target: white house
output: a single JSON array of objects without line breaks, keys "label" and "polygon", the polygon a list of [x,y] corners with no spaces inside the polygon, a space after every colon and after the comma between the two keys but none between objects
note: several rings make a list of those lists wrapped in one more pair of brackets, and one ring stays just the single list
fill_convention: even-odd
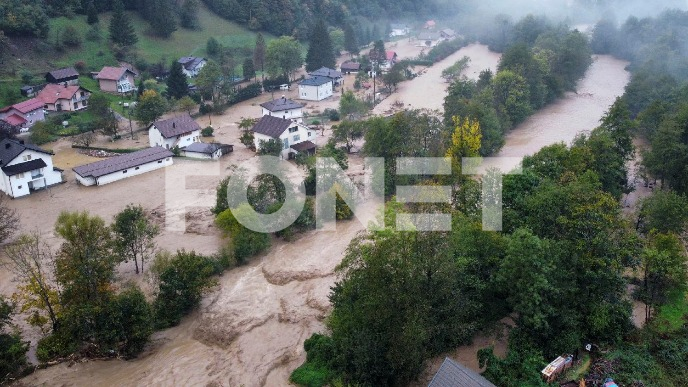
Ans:
[{"label": "white house", "polygon": [[181,155],[185,157],[212,160],[217,160],[224,155],[233,151],[233,145],[229,145],[217,143],[208,143],[196,142],[181,149]]},{"label": "white house", "polygon": [[26,131],[37,122],[45,120],[44,105],[43,101],[37,98],[33,98],[26,101],[19,103],[0,109],[0,119],[4,120],[14,126],[19,127],[21,131]]},{"label": "white house", "polygon": [[331,79],[326,77],[316,76],[304,80],[299,83],[299,99],[315,101],[320,101],[333,95],[333,83]]},{"label": "white house", "polygon": [[336,86],[340,85],[343,79],[342,72],[332,69],[325,67],[321,67],[321,68],[308,74],[312,77],[325,77],[330,79],[333,84],[333,88]]},{"label": "white house", "polygon": [[103,185],[129,177],[138,175],[172,165],[173,161],[173,154],[168,150],[161,147],[153,147],[138,151],[124,154],[73,168],[77,181],[85,186],[99,185]]},{"label": "white house", "polygon": [[52,153],[30,144],[25,144],[21,141],[5,139],[0,142],[0,166],[2,181],[0,185],[0,189],[9,196],[14,198],[24,196],[30,194],[33,190],[42,189],[62,182],[62,170],[53,166],[52,159]]},{"label": "white house", "polygon": [[187,57],[183,57],[178,60],[179,63],[182,64],[182,70],[187,77],[196,77],[202,68],[207,64],[207,60],[205,58],[189,56]]},{"label": "white house", "polygon": [[391,24],[390,33],[390,37],[401,36],[405,36],[409,34],[410,34],[410,29],[408,25],[402,24]]},{"label": "white house", "polygon": [[266,102],[260,105],[262,109],[262,116],[272,116],[279,117],[301,123],[303,116],[303,109],[304,105],[282,96],[281,98]]},{"label": "white house", "polygon": [[168,149],[172,149],[175,147],[183,148],[195,142],[200,142],[201,134],[201,129],[197,122],[187,113],[182,114],[182,115],[163,120],[157,121],[150,125],[149,130],[149,145],[152,147],[159,146]]},{"label": "white house", "polygon": [[282,151],[279,156],[284,159],[291,159],[297,154],[301,152],[306,152],[310,153],[315,151],[316,146],[313,142],[317,134],[317,132],[300,123],[294,122],[290,120],[271,116],[263,116],[256,124],[252,130],[254,134],[254,144],[257,151],[261,146],[262,141],[277,140],[282,143]]},{"label": "white house", "polygon": [[425,47],[430,48],[435,46],[443,40],[440,33],[432,31],[422,31],[417,37],[418,41],[417,46],[420,47]]}]

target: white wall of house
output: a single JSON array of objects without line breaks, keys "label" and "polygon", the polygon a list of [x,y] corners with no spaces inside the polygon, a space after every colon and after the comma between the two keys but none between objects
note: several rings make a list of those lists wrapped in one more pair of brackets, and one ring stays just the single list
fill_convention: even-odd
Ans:
[{"label": "white wall of house", "polygon": [[[308,141],[315,142],[317,132],[303,125],[296,124],[283,132],[280,136],[278,141],[282,142],[282,151],[279,156],[283,159],[289,159],[289,153],[297,153],[292,149],[290,149],[291,146],[304,141]],[[254,146],[259,150],[261,141],[268,141],[274,138],[258,133],[254,133]]]},{"label": "white wall of house", "polygon": [[196,77],[202,68],[206,65],[207,61],[203,61],[199,62],[197,66],[190,70],[188,70],[183,66],[182,65],[182,70],[184,74],[188,77]]},{"label": "white wall of house", "polygon": [[290,119],[297,122],[301,123],[303,115],[302,108],[293,109],[276,111],[271,111],[263,107],[262,110],[262,116],[272,116],[281,118],[286,119]]},{"label": "white wall of house", "polygon": [[191,132],[169,138],[163,137],[159,130],[154,125],[153,124],[149,130],[149,147],[160,146],[170,150],[177,146],[181,148],[189,145],[195,142],[200,142],[201,134],[200,130],[196,130]]},{"label": "white wall of house", "polygon": [[160,160],[142,164],[122,171],[119,171],[96,178],[83,177],[75,173],[78,182],[85,186],[98,185],[103,185],[134,176],[166,167],[173,164],[173,157],[167,157],[167,158]]},{"label": "white wall of house", "polygon": [[40,158],[46,163],[46,167],[12,176],[7,176],[2,172],[2,182],[0,189],[8,195],[15,198],[30,194],[30,188],[37,189],[48,187],[62,182],[62,174],[58,171],[53,170],[52,156],[46,154],[27,149],[13,160],[7,166],[18,164]]},{"label": "white wall of house", "polygon": [[307,85],[299,85],[299,98],[304,100],[319,101],[329,97],[333,95],[332,82],[328,82],[324,84],[319,86]]},{"label": "white wall of house", "polygon": [[186,151],[182,151],[182,155],[186,157],[198,159],[211,160],[215,160],[219,159],[222,155],[222,151],[223,150],[219,149],[212,154]]}]

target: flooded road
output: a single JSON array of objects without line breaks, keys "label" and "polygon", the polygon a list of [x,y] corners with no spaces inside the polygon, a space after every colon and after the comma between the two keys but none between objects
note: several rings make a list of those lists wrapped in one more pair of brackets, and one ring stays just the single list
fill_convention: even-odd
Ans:
[{"label": "flooded road", "polygon": [[[139,358],[132,361],[100,361],[80,363],[72,365],[62,364],[37,372],[22,380],[28,385],[61,385],[96,386],[120,385],[145,386],[151,385],[278,386],[287,385],[290,372],[304,361],[303,341],[313,333],[324,330],[323,319],[329,314],[330,306],[327,297],[335,280],[334,269],[341,260],[349,241],[363,228],[356,220],[338,224],[338,232],[310,232],[289,243],[277,241],[265,255],[256,258],[248,265],[229,271],[219,278],[219,285],[205,297],[200,308],[177,327],[154,334],[151,347]],[[628,78],[624,62],[603,56],[598,57],[580,84],[578,94],[570,93],[561,100],[536,114],[509,134],[501,156],[521,156],[533,153],[545,145],[560,141],[569,142],[579,132],[592,129],[616,96],[621,95]],[[406,106],[441,109],[447,84],[440,77],[441,71],[465,55],[471,56],[472,60],[466,75],[474,78],[484,68],[496,68],[499,56],[481,45],[471,45],[432,67],[422,76],[401,85],[399,91],[376,108],[381,115],[395,99],[403,100]],[[476,350],[496,341],[493,337],[477,339],[473,346],[461,347],[450,354],[470,367],[477,370]],[[352,175],[360,172],[361,158],[353,157],[350,163]],[[223,130],[233,138],[238,137],[238,131],[228,124]],[[217,246],[217,236],[210,234],[205,248]],[[177,242],[186,244],[186,249],[200,249],[191,241],[184,238]],[[439,365],[432,362],[427,374],[433,374]]]}]

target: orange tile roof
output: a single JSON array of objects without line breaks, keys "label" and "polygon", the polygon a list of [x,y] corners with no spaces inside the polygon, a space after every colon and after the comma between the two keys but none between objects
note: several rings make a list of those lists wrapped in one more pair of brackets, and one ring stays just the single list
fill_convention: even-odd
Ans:
[{"label": "orange tile roof", "polygon": [[47,84],[44,88],[37,96],[44,104],[54,104],[57,100],[62,99],[70,99],[82,88],[77,85],[66,86],[54,84]]}]

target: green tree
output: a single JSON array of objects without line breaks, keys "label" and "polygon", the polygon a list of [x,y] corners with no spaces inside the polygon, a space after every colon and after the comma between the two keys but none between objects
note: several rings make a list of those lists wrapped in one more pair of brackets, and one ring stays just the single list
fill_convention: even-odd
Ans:
[{"label": "green tree", "polygon": [[329,37],[332,44],[334,55],[335,57],[340,55],[341,52],[344,48],[344,31],[339,28],[333,28],[329,30]]},{"label": "green tree", "polygon": [[143,271],[144,263],[155,251],[155,244],[154,239],[159,233],[159,228],[153,224],[141,206],[128,205],[126,208],[116,215],[112,227],[114,238],[115,251],[125,263],[131,259],[135,264],[135,273],[139,274],[139,261],[141,271]]},{"label": "green tree", "polygon": [[153,304],[156,326],[161,329],[176,325],[184,315],[197,306],[204,291],[213,283],[210,277],[214,272],[212,260],[193,251],[189,252],[182,250],[173,255],[166,253],[158,255],[151,269],[159,285],[158,293]]},{"label": "green tree", "polygon": [[[244,262],[249,258],[265,250],[270,247],[270,234],[264,233],[256,232],[246,228],[236,220],[235,212],[246,212],[254,210],[243,206],[242,208],[228,209],[220,213],[216,219],[216,223],[225,236],[229,238],[230,248],[233,252],[235,258],[239,263]],[[250,216],[247,212],[243,216]]]},{"label": "green tree", "polygon": [[5,300],[4,297],[0,296],[0,376],[0,382],[8,381],[10,377],[18,376],[27,364],[26,354],[29,348],[29,342],[23,342],[17,330],[10,330],[11,317],[15,308]]},{"label": "green tree", "polygon": [[198,0],[185,0],[179,10],[180,22],[181,27],[188,29],[196,29],[199,27],[198,14],[198,10],[199,4]]},{"label": "green tree", "polygon": [[177,22],[176,13],[177,6],[174,0],[152,0],[152,10],[150,13],[148,20],[150,22],[153,32],[158,36],[165,38],[169,38],[173,32],[177,30]]},{"label": "green tree", "polygon": [[130,286],[115,297],[112,308],[114,309],[117,317],[115,324],[116,334],[115,338],[116,342],[117,353],[126,358],[132,358],[142,352],[149,339],[153,331],[153,311],[144,294],[137,286]]},{"label": "green tree", "polygon": [[255,77],[256,76],[256,72],[253,60],[250,58],[246,58],[243,63],[242,67],[244,80],[250,80],[250,79]]},{"label": "green tree", "polygon": [[91,25],[96,24],[99,22],[98,13],[97,8],[96,8],[93,0],[89,1],[86,9],[87,17],[87,23]]},{"label": "green tree", "polygon": [[265,66],[269,75],[273,77],[284,75],[291,79],[294,71],[301,67],[303,63],[303,58],[301,52],[301,48],[298,42],[293,37],[283,36],[279,38],[271,41],[267,46],[265,58]]},{"label": "green tree", "polygon": [[219,42],[214,37],[210,37],[207,41],[206,46],[206,53],[208,56],[215,57],[221,52],[222,48]]},{"label": "green tree", "polygon": [[344,46],[345,50],[349,52],[351,56],[358,55],[359,51],[359,48],[355,33],[350,23],[346,23],[344,27]]},{"label": "green tree", "polygon": [[336,143],[343,144],[346,149],[349,154],[353,147],[355,142],[363,138],[364,136],[364,129],[360,122],[348,121],[342,121],[340,124],[333,128],[333,134],[332,138]]},{"label": "green tree", "polygon": [[521,76],[509,70],[503,70],[496,74],[493,81],[495,103],[498,107],[498,111],[505,116],[513,126],[523,121],[532,111],[529,101],[529,90],[525,79]]},{"label": "green tree", "polygon": [[257,154],[260,155],[264,155],[279,156],[283,149],[283,145],[281,141],[275,139],[271,139],[266,141],[261,140],[258,145]]},{"label": "green tree", "polygon": [[130,21],[124,12],[124,7],[121,0],[115,0],[113,3],[113,14],[111,20],[110,19],[109,32],[110,40],[114,43],[124,46],[133,46],[138,42],[138,38]]},{"label": "green tree", "polygon": [[254,147],[254,135],[252,130],[251,130],[258,120],[254,118],[246,118],[242,117],[238,125],[239,129],[242,130],[242,134],[240,138],[240,142],[248,148]]},{"label": "green tree", "polygon": [[222,79],[222,70],[218,64],[214,60],[209,60],[205,66],[200,70],[196,79],[196,85],[203,96],[210,96],[214,101],[216,98],[216,94],[219,98],[218,90]]},{"label": "green tree", "polygon": [[259,32],[256,38],[255,47],[253,53],[253,61],[255,69],[260,69],[260,70],[264,81],[265,64],[266,58],[266,44],[263,35]]},{"label": "green tree", "polygon": [[95,93],[89,99],[89,109],[93,114],[94,118],[93,127],[100,130],[107,135],[115,135],[118,128],[118,123],[113,111],[110,107],[110,101],[104,94]]},{"label": "green tree", "polygon": [[167,110],[167,103],[163,97],[153,90],[145,90],[135,108],[134,115],[139,123],[144,126],[148,126],[162,116]]},{"label": "green tree", "polygon": [[365,102],[357,98],[355,94],[351,91],[346,91],[342,93],[339,105],[339,111],[341,115],[344,119],[350,119],[355,118],[364,114],[368,111],[368,107]]},{"label": "green tree", "polygon": [[190,96],[186,95],[179,100],[177,104],[177,108],[179,111],[183,111],[189,113],[187,114],[191,114],[193,110],[197,108],[198,105]]},{"label": "green tree", "polygon": [[110,286],[114,278],[114,269],[118,261],[113,251],[112,235],[110,229],[100,217],[92,216],[85,212],[61,212],[54,227],[56,234],[64,240],[55,258],[55,277],[62,290],[61,297],[62,305],[66,308],[83,305],[90,305],[102,303],[103,299],[108,297],[112,291]]},{"label": "green tree", "polygon": [[16,211],[8,206],[4,198],[0,198],[0,243],[6,242],[15,234],[18,229],[20,224],[18,215],[17,215]]},{"label": "green tree", "polygon": [[188,95],[188,86],[187,76],[184,74],[182,66],[178,61],[173,61],[171,67],[170,74],[166,81],[167,89],[167,94],[169,98],[180,99],[183,97]]},{"label": "green tree", "polygon": [[670,190],[657,190],[652,195],[641,200],[639,204],[639,228],[645,233],[649,233],[653,230],[660,233],[673,233],[681,236],[686,230],[688,226],[688,199],[684,196]]}]

